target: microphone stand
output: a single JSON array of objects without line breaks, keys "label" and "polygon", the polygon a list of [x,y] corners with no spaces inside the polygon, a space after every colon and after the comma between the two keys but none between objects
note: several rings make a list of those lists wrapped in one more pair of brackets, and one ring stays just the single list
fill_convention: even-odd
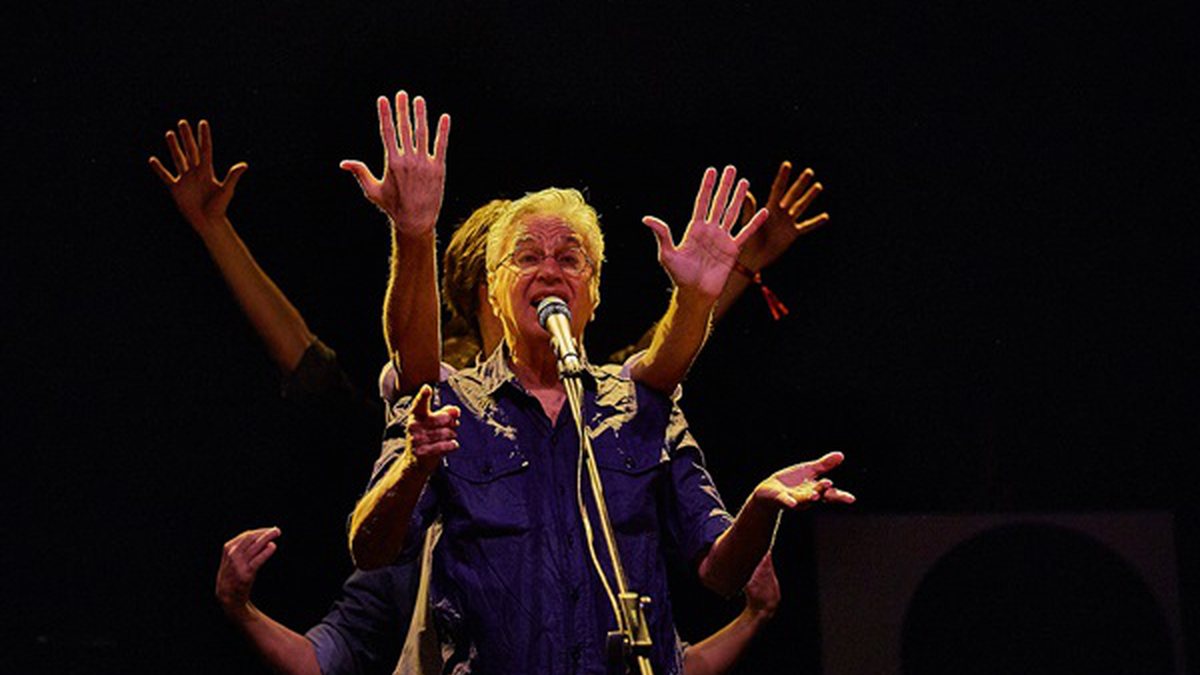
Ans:
[{"label": "microphone stand", "polygon": [[563,355],[555,343],[555,350],[558,355],[558,370],[565,389],[580,441],[581,451],[588,473],[589,482],[600,521],[600,526],[609,555],[616,583],[619,609],[617,630],[608,634],[609,660],[627,662],[632,656],[638,675],[653,675],[648,654],[652,643],[645,615],[644,607],[651,599],[630,590],[619,555],[590,438],[582,415],[583,389],[581,377],[583,370],[578,358],[575,354]]}]

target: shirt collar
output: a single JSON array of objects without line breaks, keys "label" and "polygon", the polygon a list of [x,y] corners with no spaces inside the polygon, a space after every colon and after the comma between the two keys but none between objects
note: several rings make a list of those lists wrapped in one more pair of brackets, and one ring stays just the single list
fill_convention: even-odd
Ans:
[{"label": "shirt collar", "polygon": [[[509,351],[506,342],[502,340],[492,354],[478,366],[478,376],[481,388],[487,395],[493,395],[506,383],[511,383],[515,386],[520,387],[519,381],[509,365]],[[587,359],[586,353],[581,347],[580,354],[584,369],[582,380],[585,388],[595,391],[597,386],[597,380],[608,379],[612,375],[591,364]]]}]

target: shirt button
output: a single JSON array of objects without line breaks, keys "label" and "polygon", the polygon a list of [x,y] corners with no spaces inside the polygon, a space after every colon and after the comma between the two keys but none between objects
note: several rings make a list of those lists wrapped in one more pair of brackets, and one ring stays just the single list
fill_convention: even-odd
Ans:
[{"label": "shirt button", "polygon": [[493,470],[492,464],[489,461],[482,466],[482,472],[485,476],[489,476],[492,474]]},{"label": "shirt button", "polygon": [[626,469],[634,469],[635,462],[633,458],[627,455],[624,460],[624,464]]}]

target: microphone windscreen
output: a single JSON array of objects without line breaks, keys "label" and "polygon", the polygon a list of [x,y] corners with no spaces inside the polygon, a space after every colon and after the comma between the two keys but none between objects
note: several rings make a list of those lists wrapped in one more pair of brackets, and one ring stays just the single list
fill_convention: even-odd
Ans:
[{"label": "microphone windscreen", "polygon": [[555,314],[563,314],[569,321],[571,318],[571,313],[568,306],[565,301],[555,296],[548,296],[539,302],[536,309],[540,326],[546,328],[549,317]]}]

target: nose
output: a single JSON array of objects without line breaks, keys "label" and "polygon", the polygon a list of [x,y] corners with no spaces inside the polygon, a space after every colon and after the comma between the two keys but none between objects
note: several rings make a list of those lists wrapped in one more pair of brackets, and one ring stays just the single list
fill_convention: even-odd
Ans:
[{"label": "nose", "polygon": [[566,276],[557,259],[552,256],[544,256],[535,269],[537,278],[544,279],[560,279]]}]

